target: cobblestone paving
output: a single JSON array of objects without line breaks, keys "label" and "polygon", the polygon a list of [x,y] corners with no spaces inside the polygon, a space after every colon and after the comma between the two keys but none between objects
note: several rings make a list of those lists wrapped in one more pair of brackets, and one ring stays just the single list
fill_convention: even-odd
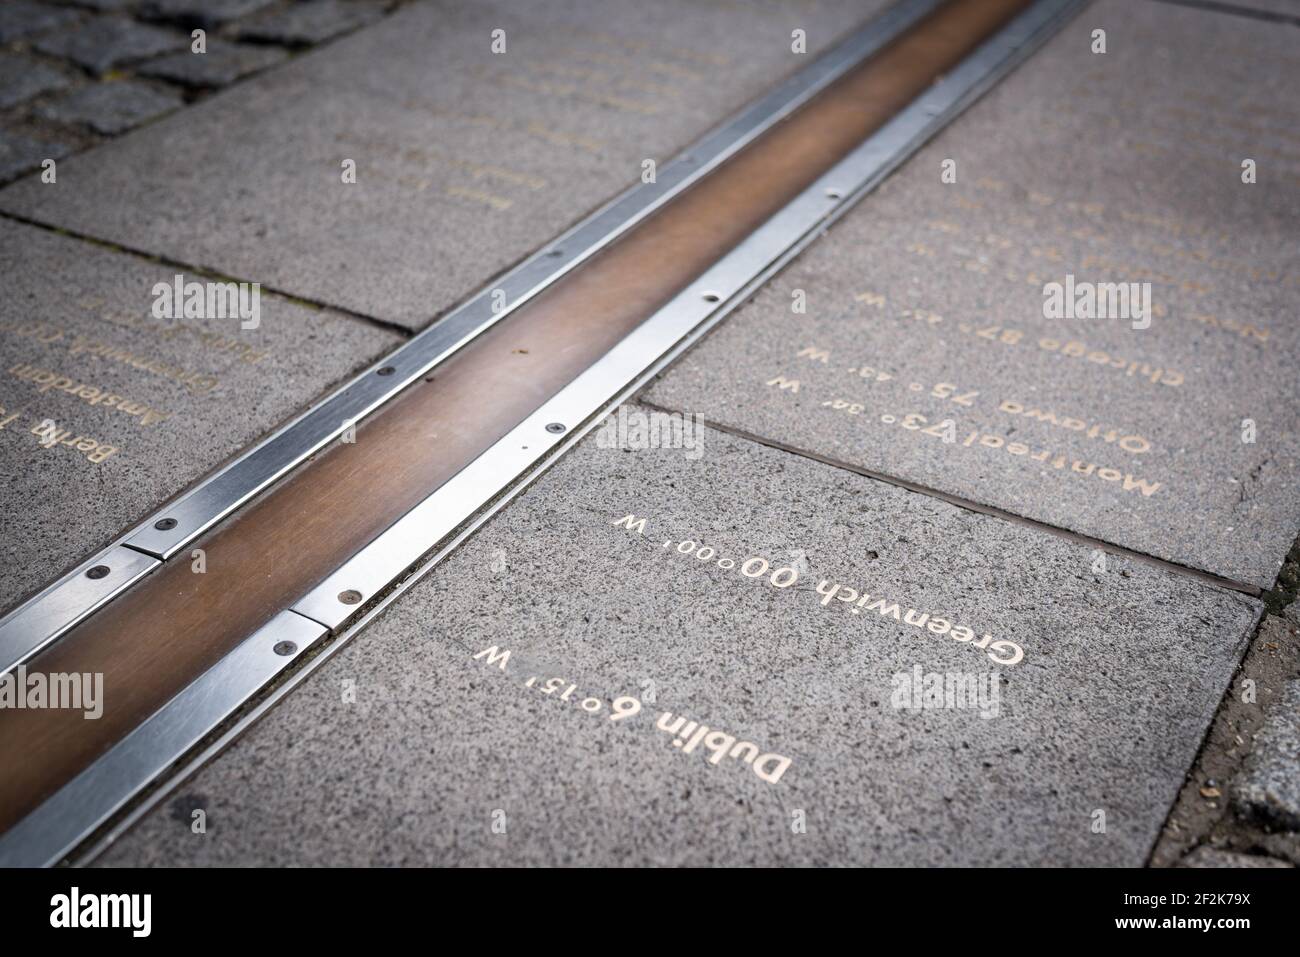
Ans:
[{"label": "cobblestone paving", "polygon": [[[58,159],[89,148],[338,37],[376,21],[409,0],[18,0],[0,3],[0,185],[38,169],[45,159]],[[204,30],[205,53],[193,52],[195,30]]]}]

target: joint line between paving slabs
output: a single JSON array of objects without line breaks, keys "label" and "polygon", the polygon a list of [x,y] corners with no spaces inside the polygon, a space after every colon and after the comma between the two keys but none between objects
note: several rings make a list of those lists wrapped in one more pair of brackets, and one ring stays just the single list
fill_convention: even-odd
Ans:
[{"label": "joint line between paving slabs", "polygon": [[[47,232],[91,244],[117,253],[214,280],[251,283],[256,281],[263,291],[292,303],[317,310],[330,310],[350,319],[371,325],[387,332],[399,334],[405,339],[410,339],[414,333],[410,328],[369,315],[358,313],[348,308],[318,301],[276,288],[258,280],[221,273],[211,268],[190,264],[62,227],[56,227],[42,221],[6,211],[0,210],[0,218],[41,229]],[[440,317],[434,316],[430,323]]]},{"label": "joint line between paving slabs", "polygon": [[1277,12],[1245,7],[1219,0],[1152,0],[1160,3],[1250,19],[1300,26],[1300,16]]},{"label": "joint line between paving slabs", "polygon": [[[711,420],[706,416],[697,414],[700,421],[718,431],[785,452],[858,474],[940,500],[958,507],[1036,529],[1078,544],[1086,545],[1162,568],[1248,597],[1259,598],[1263,593],[1262,588],[1219,576],[1130,549],[1065,528],[1019,515],[894,476],[850,464]],[[635,402],[661,412],[683,414],[683,410],[667,408],[644,397],[637,397]]]}]

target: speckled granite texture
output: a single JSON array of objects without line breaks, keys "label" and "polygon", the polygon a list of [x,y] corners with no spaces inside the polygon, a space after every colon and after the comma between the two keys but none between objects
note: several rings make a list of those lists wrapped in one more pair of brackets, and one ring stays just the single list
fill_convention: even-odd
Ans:
[{"label": "speckled granite texture", "polygon": [[[698,459],[677,450],[622,451],[589,438],[107,854],[106,864],[1141,864],[1179,787],[1260,609],[1255,601],[1138,563],[1112,562],[1100,573],[1086,547],[710,430]],[[681,718],[710,728],[694,745],[665,731]],[[926,699],[935,674],[954,694]],[[191,833],[195,808],[207,813],[206,834]],[[983,690],[962,698],[957,680]]]}]

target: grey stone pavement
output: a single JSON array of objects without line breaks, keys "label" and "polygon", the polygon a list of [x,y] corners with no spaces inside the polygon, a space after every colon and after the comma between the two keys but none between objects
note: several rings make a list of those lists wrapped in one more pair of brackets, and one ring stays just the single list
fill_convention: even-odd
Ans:
[{"label": "grey stone pavement", "polygon": [[[669,156],[801,64],[789,51],[788,13],[767,5],[740,31],[723,10],[688,17],[689,4],[671,6],[670,30],[629,0],[594,24],[587,8],[558,0],[532,4],[421,3],[377,22],[385,5],[332,0],[296,3],[116,3],[108,14],[31,2],[2,7],[0,71],[11,108],[0,116],[0,136],[23,138],[25,152],[0,154],[14,174],[59,157],[52,183],[37,171],[0,194],[20,217],[0,217],[0,337],[0,407],[17,416],[0,435],[16,444],[0,462],[5,497],[24,505],[6,512],[0,552],[15,570],[0,581],[0,611],[6,611],[180,490],[401,340],[387,320],[420,326],[640,175],[640,149],[654,139]],[[153,286],[177,276],[260,282],[270,294],[260,330],[153,319]],[[799,5],[813,55],[880,5],[838,1]],[[494,23],[506,23],[522,64],[490,71],[487,38]],[[158,411],[150,420],[116,414],[73,393],[94,389]],[[342,183],[337,152],[345,142],[359,163],[357,184]],[[190,53],[185,31],[199,25],[211,31],[206,54]],[[35,431],[48,419],[61,429],[44,449]],[[122,136],[131,126],[163,111],[171,117]],[[103,224],[78,220],[88,208],[106,213]],[[214,88],[280,64],[221,93]],[[166,366],[167,374],[137,372],[149,363]],[[626,63],[632,67],[615,82],[608,71]],[[502,97],[519,115],[500,116]],[[337,34],[342,40],[298,53]],[[51,154],[39,138],[63,144]],[[311,172],[325,153],[328,171]]]},{"label": "grey stone pavement", "polygon": [[[391,865],[396,864],[1056,864],[1141,865],[1261,609],[1257,601],[1136,562],[1093,574],[1089,549],[736,437],[707,430],[698,459],[674,449],[624,450],[591,435],[524,496],[191,782],[175,800],[118,843],[105,861],[115,864]],[[954,707],[923,697],[936,676],[982,689]],[[206,833],[192,834],[190,811],[206,812]],[[681,718],[712,729],[673,736]],[[790,762],[774,782],[755,772],[780,768]]]},{"label": "grey stone pavement", "polygon": [[[1296,72],[1294,39],[1266,23],[1176,6],[1101,0],[1054,38],[1040,54],[955,122],[649,394],[650,401],[843,464],[904,480],[1264,589],[1271,586],[1300,525],[1300,434],[1297,430],[1300,286],[1300,162],[1290,124],[1280,122]],[[1045,318],[1043,284],[1065,283],[1150,283],[1147,318]],[[1254,185],[1241,182],[1240,158],[1255,156],[1264,171]],[[1090,33],[1108,30],[1108,53],[1091,53]],[[957,165],[957,182],[942,183],[939,170],[950,157]],[[1243,50],[1241,60],[1214,54],[1220,47]],[[799,289],[807,311],[793,311]]]},{"label": "grey stone pavement", "polygon": [[[1150,0],[1103,0],[939,137],[623,413],[700,413],[701,455],[596,432],[107,852],[101,864],[1078,864],[1237,867],[1300,863],[1299,642],[1296,460],[1295,310],[1300,189],[1289,94],[1297,59],[1283,0],[1242,0],[1275,19]],[[642,158],[665,158],[797,67],[788,30],[805,26],[813,54],[885,3],[702,4],[542,0],[538,3],[24,0],[0,6],[0,184],[0,415],[0,610],[26,595],[638,178]],[[1041,284],[1073,272],[1079,280],[1151,279],[1156,310],[1149,328],[1042,318]],[[264,284],[259,328],[157,319],[150,290],[179,275]],[[1258,158],[1259,183],[1239,183],[1240,156]],[[484,36],[505,28],[509,53],[486,54]],[[1086,47],[1095,26],[1109,31],[1104,60]],[[958,159],[958,183],[940,184],[940,161]],[[207,30],[208,53],[188,52],[194,28]],[[1254,587],[1255,598],[1188,569]],[[951,419],[956,443],[924,430]],[[41,182],[43,159],[57,160],[57,182]]]},{"label": "grey stone pavement", "polygon": [[[202,264],[310,301],[333,305],[416,330],[612,196],[640,180],[643,159],[664,161],[885,5],[883,0],[833,0],[736,8],[693,4],[686,0],[607,0],[596,17],[588,5],[567,0],[468,4],[451,0],[408,5],[382,22],[90,153],[67,161],[58,191],[30,177],[0,192],[0,210],[154,255]],[[807,31],[808,55],[790,52],[791,23]],[[505,30],[505,53],[489,52],[492,30]],[[341,181],[346,161],[355,163],[355,183]]]}]

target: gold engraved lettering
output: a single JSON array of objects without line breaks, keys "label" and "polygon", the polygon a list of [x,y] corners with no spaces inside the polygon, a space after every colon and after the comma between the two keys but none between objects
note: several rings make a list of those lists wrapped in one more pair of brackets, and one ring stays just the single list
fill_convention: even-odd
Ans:
[{"label": "gold engraved lettering", "polygon": [[147,426],[167,420],[173,414],[130,399],[117,393],[78,381],[58,373],[22,363],[11,367],[7,371],[14,378],[36,384],[39,394],[57,390],[73,396],[92,406],[101,406],[138,419],[142,425]]}]

